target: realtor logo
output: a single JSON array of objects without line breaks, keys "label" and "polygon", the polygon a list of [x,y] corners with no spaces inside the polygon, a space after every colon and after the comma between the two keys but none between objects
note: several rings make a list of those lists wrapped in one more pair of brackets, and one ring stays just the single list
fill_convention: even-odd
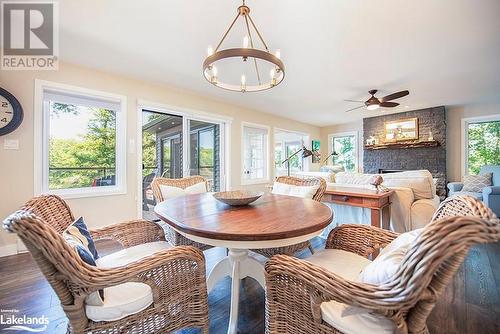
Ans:
[{"label": "realtor logo", "polygon": [[14,1],[2,1],[1,4],[1,35],[2,41],[1,70],[57,70],[58,66],[58,3],[54,2]]}]

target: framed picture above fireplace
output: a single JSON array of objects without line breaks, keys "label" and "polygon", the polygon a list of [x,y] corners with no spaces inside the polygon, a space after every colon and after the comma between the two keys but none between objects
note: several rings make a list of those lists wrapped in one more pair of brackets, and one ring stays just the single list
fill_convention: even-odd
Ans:
[{"label": "framed picture above fireplace", "polygon": [[418,131],[418,118],[410,118],[394,121],[385,121],[384,126],[385,142],[392,142],[405,141],[418,140],[419,136]]}]

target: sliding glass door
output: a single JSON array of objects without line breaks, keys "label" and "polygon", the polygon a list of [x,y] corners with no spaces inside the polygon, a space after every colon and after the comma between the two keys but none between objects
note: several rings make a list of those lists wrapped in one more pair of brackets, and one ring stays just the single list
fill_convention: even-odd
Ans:
[{"label": "sliding glass door", "polygon": [[142,205],[143,217],[147,219],[156,219],[153,209],[156,202],[151,189],[151,182],[155,177],[174,178],[180,178],[192,175],[202,175],[208,182],[210,191],[218,191],[225,189],[224,184],[223,141],[223,131],[224,127],[221,123],[195,119],[186,116],[170,114],[156,111],[142,110]]},{"label": "sliding glass door", "polygon": [[200,175],[207,179],[211,191],[219,191],[221,188],[221,173],[220,134],[220,124],[210,123],[202,121],[193,120],[189,120],[189,141],[189,159],[188,163],[189,167],[189,175]]}]

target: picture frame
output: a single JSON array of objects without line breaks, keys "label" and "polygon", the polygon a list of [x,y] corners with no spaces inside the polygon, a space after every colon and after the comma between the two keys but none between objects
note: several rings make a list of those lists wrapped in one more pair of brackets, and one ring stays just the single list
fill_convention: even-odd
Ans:
[{"label": "picture frame", "polygon": [[414,141],[419,139],[418,123],[418,118],[409,118],[393,121],[388,121],[384,122],[384,138],[385,142],[393,142],[410,141]]}]

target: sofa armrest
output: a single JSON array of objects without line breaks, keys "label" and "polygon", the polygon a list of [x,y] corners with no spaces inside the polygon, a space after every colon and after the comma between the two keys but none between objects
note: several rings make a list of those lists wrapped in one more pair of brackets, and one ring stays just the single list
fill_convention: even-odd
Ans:
[{"label": "sofa armrest", "polygon": [[411,230],[422,228],[430,222],[440,203],[440,200],[438,196],[434,196],[434,199],[423,199],[417,200],[412,204],[411,209]]},{"label": "sofa armrest", "polygon": [[496,215],[500,216],[500,186],[490,186],[484,188],[482,193],[483,195],[483,201],[489,209],[490,208]]},{"label": "sofa armrest", "polygon": [[450,193],[451,194],[455,192],[461,191],[463,187],[463,183],[459,182],[451,182],[447,184],[447,187]]},{"label": "sofa armrest", "polygon": [[488,186],[483,189],[483,196],[494,195],[500,195],[500,186]]}]

